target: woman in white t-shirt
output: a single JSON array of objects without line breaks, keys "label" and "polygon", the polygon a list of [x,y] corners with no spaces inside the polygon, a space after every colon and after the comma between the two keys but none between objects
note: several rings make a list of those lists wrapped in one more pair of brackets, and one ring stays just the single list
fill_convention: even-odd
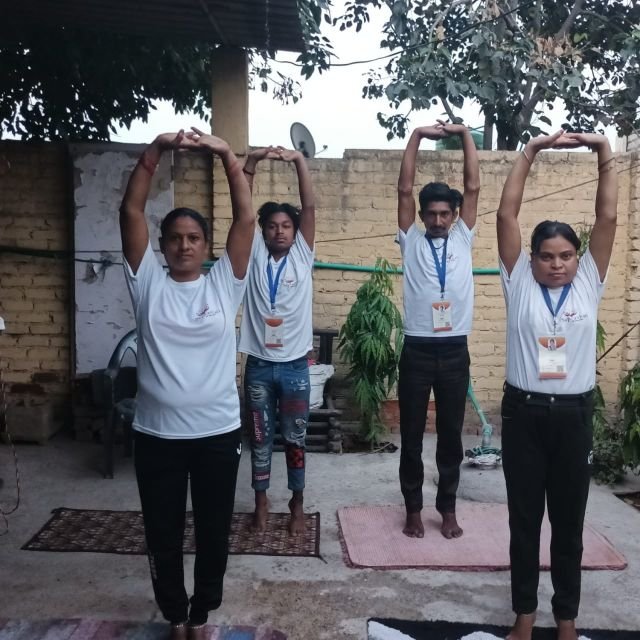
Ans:
[{"label": "woman in white t-shirt", "polygon": [[302,152],[270,147],[253,151],[248,157],[244,167],[245,176],[251,188],[257,162],[265,158],[293,163],[298,177],[301,210],[287,203],[266,202],[257,210],[260,230],[256,230],[252,251],[252,264],[244,303],[240,335],[239,351],[247,354],[244,381],[245,405],[251,426],[252,486],[255,492],[254,527],[259,532],[266,529],[268,510],[267,490],[270,483],[272,448],[277,416],[284,445],[287,468],[288,487],[291,492],[289,534],[295,536],[304,532],[303,492],[305,485],[305,441],[309,410],[310,385],[307,355],[312,348],[312,277],[314,257],[315,203],[310,173]]},{"label": "woman in white t-shirt", "polygon": [[[119,214],[126,276],[134,308],[138,338],[138,385],[137,406],[133,425],[135,432],[135,463],[155,599],[164,617],[170,622],[170,640],[198,640],[204,637],[208,611],[220,606],[228,552],[228,542],[239,459],[241,454],[239,401],[236,383],[235,317],[244,293],[255,224],[250,192],[239,163],[225,140],[196,131],[160,135],[144,151],[130,178]],[[182,207],[169,212],[161,224],[160,247],[169,269],[167,274],[152,250],[144,211],[154,172],[163,151],[182,148],[207,151],[220,157],[229,183],[233,216],[225,251],[206,276],[201,275],[202,263],[209,257],[209,230],[205,220],[198,212]],[[190,481],[196,547],[193,595],[189,601],[184,585],[182,545],[184,536],[187,486]]]},{"label": "woman in white t-shirt", "polygon": [[[561,132],[532,139],[515,162],[504,187],[496,221],[503,287],[507,308],[507,358],[505,392],[502,404],[502,432],[503,462],[509,509],[512,605],[517,617],[508,640],[530,640],[537,607],[540,531],[546,503],[552,532],[551,553],[551,574],[554,590],[552,606],[558,629],[558,640],[575,640],[581,581],[582,533],[590,479],[589,461],[592,444],[592,415],[595,374],[597,310],[602,295],[616,230],[617,204],[617,177],[614,157],[604,135]],[[588,248],[579,260],[580,241],[571,226],[557,221],[542,221],[533,231],[530,257],[523,251],[518,219],[526,178],[537,153],[543,149],[575,148],[586,145],[598,153],[599,180],[595,206],[596,215]]]}]

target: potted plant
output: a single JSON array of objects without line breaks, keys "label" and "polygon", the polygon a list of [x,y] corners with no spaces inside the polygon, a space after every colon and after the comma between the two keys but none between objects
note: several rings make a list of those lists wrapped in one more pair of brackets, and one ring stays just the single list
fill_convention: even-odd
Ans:
[{"label": "potted plant", "polygon": [[[625,466],[623,458],[622,439],[622,433],[617,420],[611,423],[608,418],[604,398],[600,386],[597,382],[594,391],[592,475],[597,482],[603,484],[614,484],[620,481],[624,475]],[[592,226],[584,224],[576,229],[581,245],[579,254],[580,258],[589,246]],[[600,354],[604,352],[605,347],[606,331],[598,320],[596,334],[596,352]]]},{"label": "potted plant", "polygon": [[390,297],[393,293],[392,274],[398,271],[384,259],[378,258],[375,268],[369,279],[358,289],[354,303],[339,334],[339,351],[342,357],[350,366],[348,378],[354,385],[355,396],[361,412],[361,436],[374,446],[387,431],[380,417],[382,404],[397,380],[399,359],[403,339],[401,314]]},{"label": "potted plant", "polygon": [[637,363],[623,378],[620,389],[620,406],[622,414],[623,438],[623,452],[625,465],[634,472],[640,467],[640,363]]}]

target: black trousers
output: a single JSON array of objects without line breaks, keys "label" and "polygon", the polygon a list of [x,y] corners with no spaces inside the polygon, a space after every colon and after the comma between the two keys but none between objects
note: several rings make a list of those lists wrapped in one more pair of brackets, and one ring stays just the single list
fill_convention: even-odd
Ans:
[{"label": "black trousers", "polygon": [[578,613],[581,585],[582,534],[590,480],[589,460],[592,447],[592,423],[593,401],[591,392],[574,396],[528,393],[506,384],[502,407],[502,428],[503,466],[507,490],[509,514],[512,604],[515,613],[524,614],[536,611],[538,600],[540,531],[546,502],[552,535],[550,548],[553,591],[552,605],[554,616],[564,620],[576,619]]},{"label": "black trousers", "polygon": [[399,472],[401,489],[408,514],[421,511],[423,506],[422,486],[424,479],[424,468],[422,460],[423,439],[429,398],[433,388],[436,410],[436,427],[437,437],[436,460],[439,478],[436,502],[436,508],[440,513],[455,512],[456,496],[460,474],[460,465],[463,459],[463,448],[461,438],[469,380],[469,355],[466,343],[450,343],[445,340],[433,343],[409,342],[405,340],[399,366],[398,392],[400,415],[401,451]]},{"label": "black trousers", "polygon": [[[189,620],[194,624],[206,623],[208,611],[218,608],[222,602],[223,578],[226,570],[228,551],[228,538],[233,510],[237,475],[241,449],[240,439],[241,429],[220,435],[194,439],[166,439],[135,432],[135,466],[141,502],[152,581],[156,601],[165,619],[173,623]],[[183,553],[187,492],[190,479],[196,548],[194,574],[194,591],[189,612],[189,602],[184,584]]]}]

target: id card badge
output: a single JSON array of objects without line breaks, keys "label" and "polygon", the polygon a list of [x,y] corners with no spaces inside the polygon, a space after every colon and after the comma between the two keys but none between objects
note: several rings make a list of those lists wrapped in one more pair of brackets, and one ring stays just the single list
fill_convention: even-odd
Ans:
[{"label": "id card badge", "polygon": [[537,339],[538,353],[539,379],[563,379],[567,377],[566,338],[563,336],[542,336]]},{"label": "id card badge", "polygon": [[267,317],[265,320],[265,347],[274,348],[282,348],[284,345],[284,323],[283,318],[273,317]]},{"label": "id card badge", "polygon": [[451,302],[444,300],[439,300],[439,301],[432,303],[432,308],[433,326],[434,332],[448,331],[452,331],[451,306]]}]

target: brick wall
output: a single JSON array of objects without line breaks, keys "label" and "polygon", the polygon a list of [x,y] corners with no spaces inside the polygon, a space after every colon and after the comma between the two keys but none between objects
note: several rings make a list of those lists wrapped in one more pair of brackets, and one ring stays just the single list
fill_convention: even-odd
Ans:
[{"label": "brick wall", "polygon": [[[400,248],[393,242],[396,231],[396,186],[402,152],[378,151],[347,151],[343,160],[313,160],[311,166],[317,200],[317,260],[325,262],[350,263],[373,266],[378,255],[400,265]],[[525,245],[535,224],[544,218],[561,219],[573,225],[593,223],[597,172],[595,155],[587,153],[545,153],[537,159],[528,182],[520,218]],[[610,344],[640,317],[640,280],[636,263],[640,260],[640,203],[637,182],[638,168],[631,169],[632,155],[626,154],[619,158],[619,227],[607,287],[600,314]],[[473,386],[481,404],[491,417],[498,415],[504,377],[505,345],[505,310],[498,276],[480,275],[475,277],[476,295],[473,333],[470,340]],[[508,152],[481,152],[482,188],[474,253],[474,267],[497,267],[497,249],[495,235],[495,214],[503,185],[515,156]],[[366,273],[316,270],[314,281],[314,320],[316,327],[339,328],[347,315],[358,288],[368,277]],[[258,166],[253,198],[257,206],[270,199],[298,202],[297,186],[294,168],[275,161]],[[618,383],[623,372],[640,357],[638,330],[599,364],[600,379],[607,401],[615,402]],[[416,185],[433,180],[441,180],[462,188],[462,157],[460,152],[421,152],[419,159]],[[219,212],[219,207],[229,204],[222,196],[215,206],[216,217],[226,221],[228,211]],[[401,309],[402,283],[398,276],[395,291],[395,302]],[[224,233],[227,226],[220,224],[217,231]]]},{"label": "brick wall", "polygon": [[[0,338],[0,366],[12,404],[29,404],[48,405],[60,410],[69,396],[69,293],[70,269],[68,261],[42,257],[30,257],[1,252],[0,257],[0,314],[5,320],[6,330]],[[68,157],[63,145],[4,142],[0,146],[0,244],[49,250],[66,250],[69,245],[71,214],[71,204],[68,196],[70,179]]]},{"label": "brick wall", "polygon": [[[13,401],[40,402],[64,408],[70,392],[69,367],[69,266],[67,261],[0,253],[0,310],[8,329],[0,338],[0,364]],[[310,163],[317,199],[317,260],[373,266],[378,255],[400,265],[400,254],[394,239],[396,228],[396,181],[402,153],[391,151],[348,151],[343,159],[316,159]],[[68,250],[71,231],[71,180],[66,152],[62,145],[1,142],[0,147],[0,244],[45,249]],[[637,154],[622,154],[617,161],[620,173],[619,226],[609,280],[600,315],[610,344],[640,317],[640,175]],[[539,198],[523,205],[521,219],[524,237],[528,237],[535,223],[544,217],[559,218],[573,224],[592,223],[596,170],[596,157],[585,153],[554,153],[537,158],[525,194],[525,199]],[[491,416],[497,414],[504,372],[504,307],[498,276],[477,276],[474,331],[470,341],[473,384],[480,403]],[[194,207],[213,221],[213,251],[217,256],[222,251],[230,221],[230,200],[221,164],[201,155],[178,154],[175,167],[175,205]],[[482,189],[474,257],[475,267],[496,267],[495,214],[500,192],[514,156],[507,152],[481,152]],[[314,272],[314,324],[322,328],[339,328],[348,313],[358,287],[369,277],[366,273],[325,269]],[[260,164],[256,176],[254,198],[256,206],[269,199],[298,202],[297,183],[293,167],[276,161]],[[640,358],[640,332],[636,328],[598,367],[607,400],[614,403],[620,376]],[[460,152],[422,152],[419,158],[417,185],[436,179],[461,187],[462,167]],[[396,279],[395,301],[401,309],[401,278]]]},{"label": "brick wall", "polygon": [[[8,252],[0,252],[0,314],[4,319],[7,329],[0,337],[0,365],[11,405],[50,406],[55,417],[68,418],[71,392],[70,367],[70,352],[73,342],[70,331],[71,268],[67,258],[23,256]],[[28,144],[17,142],[1,142],[0,147],[0,245],[67,252],[71,246],[73,211],[70,161],[64,144]],[[211,159],[205,155],[177,154],[175,164],[175,206],[187,206],[198,210],[210,219],[212,213],[211,184]]]}]

